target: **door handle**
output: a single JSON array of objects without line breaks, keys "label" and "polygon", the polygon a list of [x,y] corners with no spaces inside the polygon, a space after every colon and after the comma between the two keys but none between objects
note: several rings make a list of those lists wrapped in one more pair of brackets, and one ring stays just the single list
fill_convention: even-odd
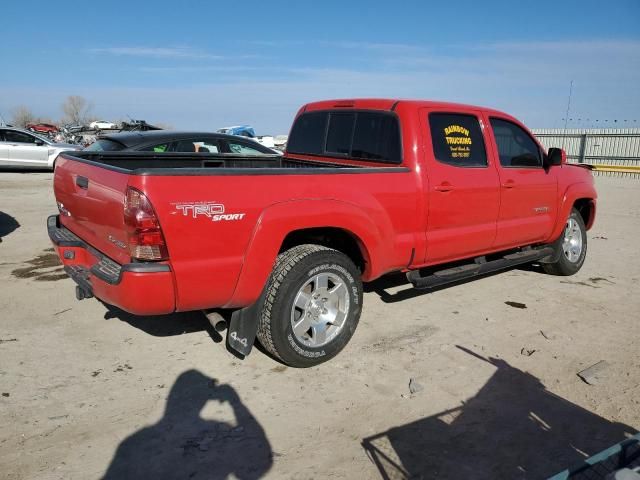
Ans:
[{"label": "door handle", "polygon": [[88,178],[81,176],[77,176],[76,179],[76,185],[81,188],[84,189],[88,189],[88,185],[89,181]]},{"label": "door handle", "polygon": [[452,185],[448,182],[443,182],[443,183],[434,187],[435,190],[441,192],[448,192],[454,189],[453,185]]},{"label": "door handle", "polygon": [[502,185],[503,188],[507,189],[514,188],[515,186],[515,182],[512,180],[506,180]]}]

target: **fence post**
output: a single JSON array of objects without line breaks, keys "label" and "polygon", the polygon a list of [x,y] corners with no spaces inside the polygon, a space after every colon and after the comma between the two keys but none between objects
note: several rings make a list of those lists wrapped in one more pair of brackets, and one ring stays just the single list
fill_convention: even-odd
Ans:
[{"label": "fence post", "polygon": [[583,163],[584,163],[586,151],[586,146],[588,134],[584,133],[581,137],[581,141],[579,157],[578,163],[582,164]]}]

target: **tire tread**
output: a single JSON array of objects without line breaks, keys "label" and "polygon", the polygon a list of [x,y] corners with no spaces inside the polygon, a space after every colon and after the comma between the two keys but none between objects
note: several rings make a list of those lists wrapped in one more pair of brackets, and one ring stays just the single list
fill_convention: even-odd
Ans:
[{"label": "tire tread", "polygon": [[584,222],[579,212],[574,208],[570,213],[569,218],[574,217],[582,230],[583,236],[583,248],[582,259],[578,265],[572,264],[567,260],[562,251],[563,234],[561,234],[560,238],[556,241],[554,246],[559,256],[557,262],[551,263],[543,264],[543,269],[547,274],[559,276],[570,276],[575,274],[581,269],[586,257],[587,249],[587,237]]},{"label": "tire tread", "polygon": [[274,268],[269,278],[264,293],[264,302],[262,310],[259,317],[257,336],[263,347],[271,354],[281,360],[283,360],[276,348],[274,344],[271,332],[272,311],[280,286],[291,269],[303,259],[309,255],[317,252],[326,251],[336,251],[327,247],[313,244],[302,244],[294,247],[278,255]]}]

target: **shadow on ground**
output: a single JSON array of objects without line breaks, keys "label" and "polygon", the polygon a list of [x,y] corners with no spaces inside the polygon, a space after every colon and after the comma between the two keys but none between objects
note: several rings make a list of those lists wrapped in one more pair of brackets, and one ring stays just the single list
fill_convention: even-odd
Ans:
[{"label": "shadow on ground", "polygon": [[157,337],[161,337],[174,336],[197,332],[206,331],[211,337],[214,342],[218,343],[222,341],[222,337],[211,325],[204,314],[200,311],[183,312],[165,315],[143,316],[133,315],[114,306],[101,302],[108,309],[104,316],[105,320],[117,319],[143,331],[148,334]]},{"label": "shadow on ground", "polygon": [[[229,385],[220,384],[196,370],[189,370],[179,376],[170,391],[163,418],[156,424],[139,430],[124,440],[117,449],[105,475],[104,480],[143,479],[223,479],[232,475],[239,479],[259,479],[270,470],[273,462],[273,454],[270,444],[262,427],[242,402],[235,390]],[[199,414],[210,400],[229,405],[235,416],[235,423],[204,419]]]},{"label": "shadow on ground", "polygon": [[[212,340],[216,343],[220,343],[225,340],[226,332],[219,333],[209,322],[204,314],[200,311],[183,312],[165,315],[147,316],[137,316],[100,301],[108,309],[104,316],[105,320],[117,319],[143,331],[151,336],[161,337],[174,336],[197,332],[206,331]],[[282,361],[268,352],[257,339],[253,347],[279,364],[285,365]],[[216,310],[229,324],[231,316],[231,310]],[[238,358],[244,358],[226,344],[225,347],[229,353]]]},{"label": "shadow on ground", "polygon": [[12,216],[4,212],[0,211],[0,243],[2,243],[2,238],[8,235],[20,227],[19,222]]},{"label": "shadow on ground", "polygon": [[363,447],[378,469],[383,479],[434,479],[438,478],[499,479],[534,479],[545,478],[583,461],[588,457],[633,434],[635,430],[626,425],[611,422],[549,392],[537,378],[511,366],[503,360],[495,358],[486,359],[462,347],[457,347],[467,353],[494,366],[497,370],[480,391],[463,405],[364,439]]}]

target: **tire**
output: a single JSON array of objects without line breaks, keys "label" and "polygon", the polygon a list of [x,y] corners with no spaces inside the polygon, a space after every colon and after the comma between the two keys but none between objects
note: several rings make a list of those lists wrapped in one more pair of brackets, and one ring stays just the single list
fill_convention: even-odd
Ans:
[{"label": "tire", "polygon": [[576,209],[572,209],[562,234],[558,240],[554,243],[556,261],[552,263],[542,264],[546,273],[561,276],[568,276],[573,275],[580,270],[586,258],[587,246],[587,238],[585,224],[580,214]]},{"label": "tire", "polygon": [[263,295],[264,304],[259,317],[257,338],[266,350],[289,366],[296,367],[309,367],[325,362],[339,353],[352,337],[360,318],[363,292],[360,273],[352,261],[343,253],[323,246],[307,244],[294,247],[279,255]]}]

